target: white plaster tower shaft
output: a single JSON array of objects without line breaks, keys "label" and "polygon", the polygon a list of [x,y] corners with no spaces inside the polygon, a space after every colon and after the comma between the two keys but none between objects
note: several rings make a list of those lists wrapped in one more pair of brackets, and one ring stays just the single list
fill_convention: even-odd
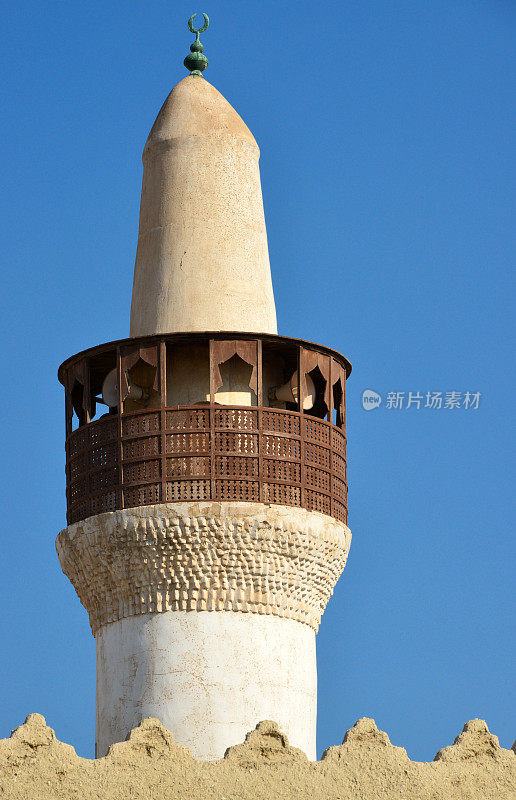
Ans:
[{"label": "white plaster tower shaft", "polygon": [[[89,613],[97,651],[96,756],[102,756],[145,717],[156,717],[200,759],[217,759],[263,719],[274,719],[293,744],[315,759],[317,685],[315,635],[323,610],[346,563],[351,537],[346,523],[345,442],[345,383],[350,367],[346,359],[328,348],[278,336],[255,139],[235,110],[201,75],[208,63],[191,19],[189,27],[197,36],[185,63],[191,73],[173,89],[158,115],[145,146],[139,233],[132,297],[130,339],[99,346],[66,360],[58,374],[66,389],[68,527],[59,534],[56,544],[60,562]],[[94,419],[101,402],[107,413]]]}]

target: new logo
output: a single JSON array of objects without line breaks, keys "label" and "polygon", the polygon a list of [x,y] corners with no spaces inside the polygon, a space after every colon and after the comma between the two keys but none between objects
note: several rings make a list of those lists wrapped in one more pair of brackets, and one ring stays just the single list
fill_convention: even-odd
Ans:
[{"label": "new logo", "polygon": [[377,408],[381,405],[382,401],[381,395],[374,391],[369,389],[365,389],[362,394],[362,404],[364,409],[368,411]]}]

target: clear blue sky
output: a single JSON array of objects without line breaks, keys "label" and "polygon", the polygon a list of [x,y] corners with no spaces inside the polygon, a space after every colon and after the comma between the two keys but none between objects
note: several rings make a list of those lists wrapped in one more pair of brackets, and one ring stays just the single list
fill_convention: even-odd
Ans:
[{"label": "clear blue sky", "polygon": [[[339,742],[358,717],[369,716],[415,759],[431,760],[438,748],[450,743],[470,717],[482,716],[507,748],[516,736],[514,697],[514,465],[511,445],[516,397],[511,339],[514,262],[515,137],[514,128],[516,6],[508,0],[381,0],[321,3],[223,0],[205,5],[213,23],[203,39],[211,64],[206,75],[243,116],[260,144],[263,190],[280,332],[332,345],[355,365],[348,386],[350,522],[354,537],[347,568],[326,611],[318,638],[319,700],[318,750]],[[3,419],[1,584],[0,736],[5,736],[33,710],[43,713],[59,737],[91,757],[94,733],[94,644],[86,615],[55,556],[54,537],[65,524],[64,400],[55,372],[60,361],[83,348],[127,335],[141,183],[141,150],[166,93],[186,74],[182,64],[192,38],[185,23],[195,8],[183,2],[20,2],[4,5],[2,56],[2,267]],[[385,396],[390,392],[482,392],[479,409],[388,409]],[[364,412],[360,397],[369,388],[385,397],[380,409]]]}]

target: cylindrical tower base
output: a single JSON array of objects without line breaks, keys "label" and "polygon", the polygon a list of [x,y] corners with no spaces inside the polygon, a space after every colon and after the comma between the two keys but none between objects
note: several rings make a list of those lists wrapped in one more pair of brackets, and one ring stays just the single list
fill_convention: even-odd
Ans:
[{"label": "cylindrical tower base", "polygon": [[130,731],[145,717],[157,717],[174,734],[175,740],[189,747],[196,758],[208,760],[222,758],[227,747],[241,742],[260,720],[274,719],[293,745],[301,749],[313,760],[316,756],[316,659],[314,630],[305,624],[271,615],[245,614],[233,611],[211,612],[168,612],[160,614],[147,614],[131,617],[103,626],[97,634],[96,756],[104,756],[113,742],[124,740]]},{"label": "cylindrical tower base", "polygon": [[123,740],[144,717],[155,716],[171,731],[179,744],[188,745],[199,759],[221,759],[227,747],[239,743],[262,719],[274,719],[293,744],[315,759],[316,683],[315,633],[332,590],[346,563],[351,537],[348,527],[333,518],[307,509],[261,503],[198,502],[152,505],[99,514],[72,525],[59,534],[56,547],[64,572],[69,576],[88,612],[97,644],[97,756],[104,756],[112,742]]}]

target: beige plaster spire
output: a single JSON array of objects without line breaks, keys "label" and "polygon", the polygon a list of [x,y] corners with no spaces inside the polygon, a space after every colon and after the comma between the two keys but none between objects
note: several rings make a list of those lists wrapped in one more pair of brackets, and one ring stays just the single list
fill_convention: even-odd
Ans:
[{"label": "beige plaster spire", "polygon": [[202,77],[189,75],[179,82],[167,98],[152,128],[143,152],[144,168],[138,241],[132,298],[130,336],[160,333],[219,330],[277,333],[277,328],[259,171],[259,148],[250,130],[225,98]]}]

